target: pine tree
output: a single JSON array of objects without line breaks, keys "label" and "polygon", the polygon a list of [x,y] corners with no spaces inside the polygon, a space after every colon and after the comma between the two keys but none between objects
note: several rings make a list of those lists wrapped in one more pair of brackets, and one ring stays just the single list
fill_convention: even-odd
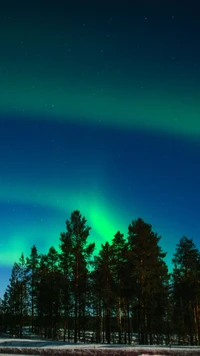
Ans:
[{"label": "pine tree", "polygon": [[48,312],[49,320],[49,332],[48,336],[53,338],[54,339],[58,338],[57,337],[57,323],[58,323],[60,319],[61,305],[61,273],[59,267],[59,255],[58,253],[53,246],[49,249],[47,256],[48,281],[48,304],[49,308]]},{"label": "pine tree", "polygon": [[59,254],[60,262],[60,268],[62,277],[61,280],[61,303],[62,307],[63,323],[64,334],[63,335],[63,341],[66,341],[66,332],[68,329],[68,341],[70,338],[70,315],[72,308],[73,303],[72,301],[71,284],[72,266],[71,268],[72,260],[72,256],[71,252],[72,252],[71,240],[64,235],[67,233],[61,233],[60,238],[61,244],[60,246],[62,251],[60,255]]},{"label": "pine tree", "polygon": [[25,258],[23,252],[19,260],[18,267],[18,280],[20,291],[20,338],[22,338],[22,329],[25,322],[27,318],[26,318],[28,314],[28,297],[27,278],[27,267]]},{"label": "pine tree", "polygon": [[127,268],[127,244],[123,234],[122,235],[119,230],[115,235],[112,241],[111,249],[112,255],[112,268],[114,284],[114,292],[116,300],[116,314],[117,318],[118,336],[118,341],[120,345],[122,341],[121,335],[122,337],[122,315],[124,315],[124,320],[126,325],[126,318],[127,320],[127,324],[125,328],[125,341],[126,339],[126,330],[128,330],[129,340],[130,342],[130,336],[129,313],[129,301],[127,297],[127,293],[125,294],[126,285],[125,284],[127,281],[127,274],[126,276]]},{"label": "pine tree", "polygon": [[[113,264],[113,252],[110,245],[107,241],[104,245],[102,243],[98,256],[95,256],[93,277],[94,283],[94,291],[99,301],[100,324],[101,326],[100,332],[103,332],[103,344],[105,340],[104,335],[104,331],[106,336],[106,340],[108,344],[111,342],[111,319],[112,311],[114,304],[115,297],[114,294],[114,287]],[[98,332],[99,335],[99,329]]]},{"label": "pine tree", "polygon": [[174,325],[179,338],[179,343],[185,343],[188,335],[190,336],[190,344],[194,345],[194,335],[196,340],[195,343],[200,342],[200,327],[199,312],[200,290],[199,284],[200,270],[200,254],[192,240],[184,236],[177,245],[173,260],[174,266],[172,275],[173,287],[173,295],[174,317]]},{"label": "pine tree", "polygon": [[59,254],[52,245],[48,251],[47,255],[41,255],[38,274],[39,278],[38,282],[37,303],[38,322],[39,322],[41,328],[40,331],[41,335],[43,335],[43,330],[45,338],[57,339],[57,325],[60,319],[61,309],[61,274],[59,266]]},{"label": "pine tree", "polygon": [[40,335],[45,337],[46,338],[48,337],[49,323],[49,319],[48,321],[49,315],[49,275],[48,277],[49,272],[47,264],[47,257],[45,254],[41,254],[39,263],[38,274],[37,294],[36,305],[36,312],[38,317],[37,324],[39,325],[39,329]]},{"label": "pine tree", "polygon": [[0,336],[2,334],[3,330],[3,302],[1,297],[0,299]]},{"label": "pine tree", "polygon": [[168,272],[167,267],[163,259],[166,255],[158,245],[160,238],[152,230],[152,226],[146,223],[140,218],[130,223],[128,230],[128,241],[130,253],[130,257],[132,260],[132,275],[134,283],[135,293],[135,307],[138,312],[137,318],[138,320],[138,324],[139,340],[140,344],[148,344],[149,340],[152,345],[152,334],[158,332],[158,324],[160,328],[165,317],[165,309],[163,306],[167,291],[166,286],[168,283]]},{"label": "pine tree", "polygon": [[8,286],[7,286],[6,290],[3,296],[2,303],[2,310],[3,320],[2,324],[3,332],[6,333],[7,333],[9,326],[11,327],[11,321],[13,318],[12,313],[11,315],[10,300],[8,290]]},{"label": "pine tree", "polygon": [[77,337],[80,336],[80,322],[81,318],[85,319],[84,318],[86,310],[86,302],[88,279],[88,266],[89,262],[94,250],[95,244],[88,244],[87,240],[89,236],[90,227],[86,226],[87,221],[81,214],[77,209],[71,215],[70,220],[66,220],[66,232],[61,234],[60,240],[61,242],[60,246],[62,251],[63,257],[66,253],[66,247],[69,249],[67,253],[67,258],[69,262],[68,268],[68,272],[70,276],[70,280],[71,290],[73,298],[74,322],[74,342],[77,343]]},{"label": "pine tree", "polygon": [[40,257],[38,254],[37,248],[34,244],[32,248],[31,247],[31,252],[30,257],[27,257],[27,266],[28,286],[30,299],[31,315],[31,320],[32,332],[35,332],[35,327],[34,323],[35,323],[36,306],[38,290],[39,266],[39,261]]},{"label": "pine tree", "polygon": [[28,297],[27,286],[27,273],[26,275],[27,268],[23,252],[18,263],[14,263],[11,274],[10,283],[7,288],[4,296],[4,300],[6,303],[7,312],[11,317],[9,321],[9,325],[11,329],[11,334],[16,333],[21,339],[22,335],[22,330],[24,322],[28,314],[28,305],[27,301]]}]

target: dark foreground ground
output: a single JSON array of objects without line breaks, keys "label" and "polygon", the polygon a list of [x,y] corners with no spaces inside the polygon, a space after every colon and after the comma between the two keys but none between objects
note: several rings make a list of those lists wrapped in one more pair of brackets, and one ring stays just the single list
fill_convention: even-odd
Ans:
[{"label": "dark foreground ground", "polygon": [[200,355],[200,347],[171,347],[173,348],[165,347],[143,346],[135,346],[113,345],[103,345],[69,344],[61,342],[53,342],[37,340],[9,339],[4,338],[0,338],[0,352],[1,356],[5,355],[4,356],[12,354],[19,355],[41,355],[82,356],[93,356],[91,355],[100,356],[147,356],[151,355],[158,356],[164,355],[183,356],[191,356]]}]

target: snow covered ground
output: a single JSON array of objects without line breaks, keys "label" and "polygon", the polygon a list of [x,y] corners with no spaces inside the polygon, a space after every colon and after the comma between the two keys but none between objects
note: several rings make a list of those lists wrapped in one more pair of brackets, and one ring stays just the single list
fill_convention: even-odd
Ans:
[{"label": "snow covered ground", "polygon": [[0,340],[0,354],[1,356],[10,354],[21,355],[71,355],[75,356],[80,355],[84,356],[91,355],[100,356],[104,355],[115,356],[126,356],[124,355],[133,356],[147,356],[152,355],[156,356],[165,355],[172,355],[176,356],[185,355],[200,355],[200,347],[171,347],[173,348],[166,347],[144,346],[129,346],[119,345],[85,344],[75,344],[71,343],[57,342],[41,340],[21,339],[5,338],[1,337]]}]

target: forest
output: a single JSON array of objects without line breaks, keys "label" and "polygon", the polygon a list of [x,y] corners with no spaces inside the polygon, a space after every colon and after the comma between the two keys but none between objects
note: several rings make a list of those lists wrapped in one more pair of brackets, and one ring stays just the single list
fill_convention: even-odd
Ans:
[{"label": "forest", "polygon": [[66,231],[60,234],[59,245],[59,252],[51,245],[47,254],[40,254],[35,244],[31,249],[29,257],[25,257],[22,252],[19,261],[14,263],[9,282],[3,297],[0,301],[0,335],[8,334],[14,337],[23,337],[24,328],[29,327],[31,333],[45,339],[69,341],[74,342],[88,342],[87,335],[91,333],[91,342],[98,343],[104,343],[133,344],[133,336],[136,344],[143,345],[200,345],[200,253],[192,239],[183,236],[176,247],[172,262],[173,268],[170,274],[164,260],[166,254],[159,245],[161,237],[152,231],[152,225],[147,223],[141,218],[132,221],[128,227],[128,232],[126,237],[119,231],[112,237],[108,237],[110,242],[105,242],[95,254],[95,243],[88,243],[91,227],[87,226],[87,221],[78,210],[74,210],[66,223]]}]

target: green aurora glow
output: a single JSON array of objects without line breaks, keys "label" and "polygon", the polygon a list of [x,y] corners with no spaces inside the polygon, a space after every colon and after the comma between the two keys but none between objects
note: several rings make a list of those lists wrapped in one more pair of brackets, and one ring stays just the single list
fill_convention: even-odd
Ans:
[{"label": "green aurora glow", "polygon": [[[99,123],[120,128],[134,127],[149,130],[165,131],[172,134],[176,134],[187,137],[187,136],[200,137],[200,99],[193,97],[187,98],[187,102],[179,93],[174,93],[169,89],[163,94],[161,90],[157,91],[153,88],[138,92],[136,88],[129,90],[121,88],[121,93],[115,88],[106,88],[103,92],[98,88],[90,87],[74,89],[75,88],[66,86],[60,90],[50,90],[48,85],[37,85],[37,90],[29,88],[22,81],[22,85],[13,84],[9,89],[9,93],[0,86],[0,95],[1,99],[0,110],[13,113],[19,113],[27,115],[25,120],[28,120],[29,115],[34,115],[35,119],[54,120],[67,122],[72,120],[77,123],[81,122],[95,124]],[[47,83],[47,78],[43,78],[43,82]],[[57,86],[54,79],[54,86]]]},{"label": "green aurora glow", "polygon": [[[21,186],[14,186],[11,188],[5,184],[1,186],[0,197],[0,201],[7,201],[12,200],[13,203],[21,204],[25,206],[30,204],[42,207],[42,208],[53,209],[57,214],[66,215],[65,220],[68,219],[72,211],[76,209],[79,209],[87,219],[89,224],[92,228],[90,239],[96,242],[96,247],[99,248],[101,243],[112,239],[116,232],[116,227],[123,230],[125,234],[127,230],[123,218],[119,219],[119,211],[116,207],[113,212],[113,206],[109,202],[102,198],[103,194],[99,193],[95,195],[89,192],[78,194],[72,193],[70,188],[68,191],[63,189],[57,190],[50,187],[35,186],[25,186],[25,184],[21,184]],[[47,227],[42,227],[36,222],[37,227],[33,225],[30,233],[30,227],[24,227],[18,230],[17,233],[10,237],[9,245],[4,244],[4,249],[2,253],[0,251],[0,260],[5,265],[9,265],[18,259],[22,252],[22,251],[27,255],[30,251],[30,241],[35,239],[38,235],[42,236],[43,231],[47,230]],[[65,221],[63,221],[62,225],[50,225],[50,233],[43,244],[46,253],[51,245],[58,247],[59,239],[59,234],[61,231],[65,231]]]}]

